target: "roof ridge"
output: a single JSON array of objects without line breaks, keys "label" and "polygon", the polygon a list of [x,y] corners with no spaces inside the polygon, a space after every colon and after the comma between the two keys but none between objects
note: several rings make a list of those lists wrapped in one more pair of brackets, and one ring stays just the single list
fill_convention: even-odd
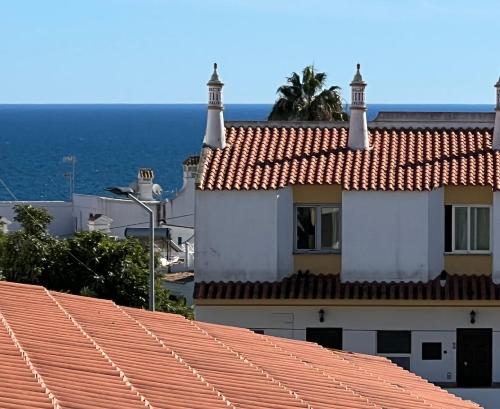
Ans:
[{"label": "roof ridge", "polygon": [[[234,350],[216,337],[210,334],[205,330],[198,325],[197,326],[197,321],[189,321],[193,326],[207,336],[212,339],[224,348],[236,356],[245,363],[252,367],[258,370],[269,379],[273,383],[277,385],[302,404],[303,404],[309,409],[313,409],[313,407],[296,393],[281,382],[277,380],[270,374],[258,365],[255,364],[241,354]],[[261,334],[259,337],[263,337]]]},{"label": "roof ridge", "polygon": [[205,379],[203,375],[190,365],[170,347],[163,342],[157,335],[150,330],[141,322],[134,317],[129,314],[120,306],[114,303],[113,303],[123,314],[133,321],[149,335],[172,355],[179,363],[183,365],[187,368],[203,383],[210,389],[217,393],[217,394],[222,400],[226,404],[233,409],[237,409],[237,407],[221,392],[213,385]]},{"label": "roof ridge", "polygon": [[374,408],[380,409],[384,409],[384,407],[377,404],[371,401],[370,399],[351,388],[350,386],[339,380],[330,374],[303,360],[293,353],[286,349],[278,345],[271,341],[269,337],[264,337],[266,342],[270,343],[273,347],[287,354],[292,358],[300,362],[304,365],[318,372],[322,375],[335,382],[349,391],[354,395],[365,401],[369,404],[373,405]]},{"label": "roof ridge", "polygon": [[[104,350],[83,328],[78,322],[62,305],[51,293],[51,292],[44,287],[44,290],[48,296],[66,316],[80,331],[92,344],[111,365],[118,373],[120,378],[126,386],[128,386],[133,393],[143,402],[145,406],[152,409],[153,407],[149,402],[147,398],[138,391],[134,386],[125,373],[111,358]],[[109,301],[109,302],[113,304],[115,302]]]},{"label": "roof ridge", "polygon": [[34,365],[31,360],[28,354],[24,349],[18,340],[13,330],[10,326],[7,320],[4,316],[0,310],[0,320],[4,326],[13,343],[20,353],[22,358],[26,364],[33,374],[36,380],[40,385],[45,393],[49,398],[54,408],[55,409],[61,409],[59,402],[55,395],[50,389],[45,382],[43,378]]}]

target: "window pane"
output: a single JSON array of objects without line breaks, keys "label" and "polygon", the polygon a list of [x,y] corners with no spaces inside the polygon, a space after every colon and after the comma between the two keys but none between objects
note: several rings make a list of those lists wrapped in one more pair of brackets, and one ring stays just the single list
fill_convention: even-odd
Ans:
[{"label": "window pane", "polygon": [[337,250],[340,249],[340,209],[336,207],[322,207],[321,210],[321,245],[322,249],[333,249]]},{"label": "window pane", "polygon": [[326,348],[338,349],[342,349],[342,328],[306,328],[306,340],[310,342],[314,342]]},{"label": "window pane", "polygon": [[377,353],[411,353],[411,331],[377,331]]},{"label": "window pane", "polygon": [[490,227],[490,223],[489,208],[471,208],[471,232],[470,230],[471,238],[471,250],[489,250]]},{"label": "window pane", "polygon": [[315,249],[315,241],[316,219],[316,209],[312,207],[297,207],[296,212],[297,216],[296,239],[297,249]]},{"label": "window pane", "polygon": [[455,214],[454,227],[455,228],[454,235],[455,233],[454,240],[454,250],[467,250],[467,207],[454,207]]}]

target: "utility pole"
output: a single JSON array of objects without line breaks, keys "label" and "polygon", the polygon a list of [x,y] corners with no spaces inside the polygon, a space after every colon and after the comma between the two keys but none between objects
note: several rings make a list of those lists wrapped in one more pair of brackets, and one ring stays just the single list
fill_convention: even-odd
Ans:
[{"label": "utility pole", "polygon": [[[68,163],[72,166],[71,171],[69,181],[70,179],[70,198],[71,202],[73,199],[73,195],[75,192],[75,174],[76,156],[74,155],[63,156],[63,161],[64,163]],[[67,173],[65,173],[66,177]]]}]

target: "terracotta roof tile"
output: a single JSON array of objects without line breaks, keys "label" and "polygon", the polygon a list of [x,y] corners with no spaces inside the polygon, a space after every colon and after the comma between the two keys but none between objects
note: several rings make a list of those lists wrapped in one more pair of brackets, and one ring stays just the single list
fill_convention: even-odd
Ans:
[{"label": "terracotta roof tile", "polygon": [[497,191],[500,187],[500,153],[492,150],[491,142],[492,134],[491,129],[458,129],[454,130],[426,129],[371,129],[369,133],[372,149],[368,151],[351,150],[347,146],[348,130],[344,128],[292,128],[226,127],[227,145],[223,150],[206,148],[198,186],[201,190],[231,190],[276,189],[295,184],[340,184],[344,190],[407,190],[412,191],[431,190],[444,185],[461,185],[490,186]]},{"label": "terracotta roof tile", "polygon": [[199,282],[195,284],[194,298],[199,300],[206,299],[318,299],[341,300],[363,299],[372,300],[500,300],[500,284],[494,283],[490,276],[482,275],[448,275],[445,286],[441,287],[438,278],[427,282],[341,282],[339,274],[330,274],[321,275],[303,274],[285,278],[281,281],[272,283],[266,282]]},{"label": "terracotta roof tile", "polygon": [[[458,408],[471,409],[480,406],[456,397],[393,364],[384,358],[324,349],[316,344],[259,335],[249,330],[185,320],[182,316],[120,307],[109,301],[50,292],[40,287],[0,282],[0,353],[0,408],[139,408],[143,407],[196,409],[201,408],[314,408],[359,409],[363,408],[390,409]],[[294,283],[303,294],[311,292],[300,283]],[[277,292],[276,285],[266,284],[265,291]],[[487,292],[487,287],[479,285],[474,291]],[[230,290],[241,291],[237,283]],[[324,287],[332,289],[332,285],[326,282]]]}]

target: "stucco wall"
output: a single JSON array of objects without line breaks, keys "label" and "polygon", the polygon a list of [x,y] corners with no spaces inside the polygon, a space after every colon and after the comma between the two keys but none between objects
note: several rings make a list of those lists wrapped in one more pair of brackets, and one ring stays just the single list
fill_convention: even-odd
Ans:
[{"label": "stucco wall", "polygon": [[492,223],[492,251],[493,259],[492,261],[493,279],[496,283],[500,283],[500,192],[493,192]]},{"label": "stucco wall", "polygon": [[[203,321],[256,329],[264,329],[266,334],[305,340],[307,327],[339,327],[343,329],[343,349],[371,354],[376,354],[376,334],[378,330],[412,330],[412,350],[410,356],[412,371],[434,382],[452,383],[456,381],[456,328],[493,328],[493,382],[500,382],[500,322],[498,318],[498,308],[474,307],[476,314],[476,324],[471,324],[469,315],[471,307],[376,307],[281,306],[196,306],[196,319]],[[442,360],[421,360],[421,342],[442,342]],[[318,312],[321,307],[325,311],[324,322],[319,322]]]},{"label": "stucco wall", "polygon": [[171,224],[189,227],[194,227],[194,212],[195,190],[194,178],[185,176],[183,186],[176,194],[176,195],[165,204],[166,212],[166,218],[167,224]]},{"label": "stucco wall", "polygon": [[12,231],[19,229],[19,224],[14,221],[15,214],[14,209],[14,204],[28,204],[38,208],[45,208],[53,216],[53,220],[49,227],[50,233],[57,236],[68,236],[73,234],[75,230],[75,221],[72,212],[72,202],[54,201],[29,201],[17,202],[5,201],[0,203],[0,216],[4,216],[13,223],[9,226],[9,230]]},{"label": "stucco wall", "polygon": [[411,281],[426,280],[431,276],[437,275],[442,268],[444,247],[443,240],[444,213],[441,190],[431,192],[343,192],[342,225],[342,279],[346,281],[367,280],[390,280]]},{"label": "stucco wall", "polygon": [[[238,281],[253,280],[251,281],[276,280],[292,268],[292,257],[290,243],[285,241],[289,232],[292,210],[291,194],[281,191],[195,191],[195,227],[196,253],[195,268],[197,281]],[[281,214],[278,218],[278,208]]]}]

